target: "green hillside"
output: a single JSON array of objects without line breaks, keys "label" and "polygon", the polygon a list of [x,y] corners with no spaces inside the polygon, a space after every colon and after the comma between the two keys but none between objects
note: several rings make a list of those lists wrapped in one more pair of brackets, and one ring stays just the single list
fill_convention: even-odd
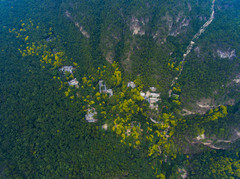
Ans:
[{"label": "green hillside", "polygon": [[115,0],[91,1],[75,0],[48,1],[30,0],[2,0],[0,4],[1,16],[0,44],[1,48],[0,73],[0,178],[204,178],[240,178],[239,142],[240,134],[239,111],[240,39],[240,3],[236,0],[225,1],[221,0],[211,1],[141,0],[135,1]]}]

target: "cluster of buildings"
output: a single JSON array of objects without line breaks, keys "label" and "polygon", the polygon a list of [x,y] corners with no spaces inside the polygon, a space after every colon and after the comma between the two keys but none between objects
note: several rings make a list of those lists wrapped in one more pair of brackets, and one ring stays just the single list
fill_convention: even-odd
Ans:
[{"label": "cluster of buildings", "polygon": [[[89,108],[86,115],[85,116],[86,121],[89,122],[95,122],[99,121],[95,118],[95,115],[97,115],[97,113],[94,108]],[[113,96],[113,90],[111,89],[107,89],[106,84],[104,81],[105,80],[100,80],[99,83],[99,92],[101,93],[105,93],[109,94],[109,97]],[[106,124],[101,127],[106,130],[107,130],[107,124]]]},{"label": "cluster of buildings", "polygon": [[160,95],[159,93],[155,93],[150,91],[145,92],[147,93],[141,92],[140,94],[143,98],[144,96],[144,99],[148,101],[150,105],[150,109],[156,109],[156,110],[158,109],[158,105],[157,103],[160,99],[159,100]]},{"label": "cluster of buildings", "polygon": [[[140,95],[145,98],[144,99],[148,101],[150,105],[150,109],[158,109],[158,105],[157,103],[160,99],[160,93],[156,93],[156,88],[154,87],[150,87],[150,90],[145,93],[144,92],[140,92]],[[98,114],[97,113],[95,110],[95,108],[88,108],[87,114],[85,116],[86,121],[91,123],[93,122],[97,122],[97,119],[94,117]],[[109,94],[109,97],[113,96],[113,90],[111,89],[107,89],[106,84],[104,81],[105,80],[100,80],[98,84],[99,84],[99,92],[101,93],[105,93]],[[73,70],[76,69],[72,66],[64,66],[60,68],[59,71],[61,71],[65,74],[67,72],[73,75]],[[76,78],[75,78],[71,80],[67,83],[71,86],[79,87],[78,85],[79,83]],[[134,82],[130,81],[129,83],[128,81],[127,87],[135,88],[136,86]],[[105,128],[107,127],[105,126],[104,126]]]},{"label": "cluster of buildings", "polygon": [[[144,99],[148,101],[150,105],[150,109],[156,109],[156,110],[158,109],[158,105],[157,103],[160,99],[160,93],[156,93],[156,90],[158,90],[154,87],[150,87],[149,91],[145,92],[147,93],[141,92],[140,91],[140,95],[143,97],[144,97]],[[135,88],[136,86],[134,82],[130,81],[129,83],[128,81],[127,87]]]},{"label": "cluster of buildings", "polygon": [[[65,72],[71,73],[69,74],[73,75],[73,70],[76,68],[72,66],[64,66],[58,69],[60,70],[58,71],[62,71],[64,75],[65,74],[67,73]],[[79,83],[76,78],[75,78],[71,80],[67,83],[71,86],[80,87],[78,85]]]},{"label": "cluster of buildings", "polygon": [[96,113],[95,108],[88,108],[87,113],[85,116],[86,121],[90,123],[93,123],[99,121],[94,117],[97,115],[97,111]]},{"label": "cluster of buildings", "polygon": [[[150,105],[150,109],[156,109],[156,110],[158,109],[158,105],[157,103],[160,99],[160,93],[156,93],[156,90],[158,90],[154,87],[150,87],[149,91],[145,92],[147,93],[141,92],[140,93],[140,94],[143,98],[144,96],[144,99],[148,101]],[[135,86],[134,82],[129,82],[127,86],[130,87],[135,88]]]}]

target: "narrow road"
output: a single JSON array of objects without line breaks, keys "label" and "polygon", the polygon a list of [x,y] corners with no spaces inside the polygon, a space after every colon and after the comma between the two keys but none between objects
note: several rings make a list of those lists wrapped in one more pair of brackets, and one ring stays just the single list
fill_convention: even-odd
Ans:
[{"label": "narrow road", "polygon": [[[200,37],[202,33],[204,33],[207,27],[211,24],[214,19],[214,15],[215,13],[214,9],[215,5],[215,0],[213,0],[212,3],[211,11],[211,15],[207,22],[201,27],[197,34],[194,35],[194,36],[190,42],[184,55],[183,54],[183,58],[181,68],[179,71],[178,75],[174,78],[171,84],[171,88],[172,88],[173,84],[174,86],[175,84],[182,73],[184,67],[184,63],[186,58],[191,51],[193,47],[194,43],[195,44],[194,40],[196,40]],[[172,93],[172,89],[171,89],[169,91],[169,97],[171,97]]]}]

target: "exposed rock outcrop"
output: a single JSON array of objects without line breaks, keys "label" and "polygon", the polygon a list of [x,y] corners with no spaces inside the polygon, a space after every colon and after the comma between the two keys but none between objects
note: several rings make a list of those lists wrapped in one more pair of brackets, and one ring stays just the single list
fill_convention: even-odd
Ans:
[{"label": "exposed rock outcrop", "polygon": [[81,25],[76,21],[74,19],[69,11],[65,11],[65,13],[66,17],[67,17],[74,23],[77,28],[79,28],[79,30],[86,38],[90,38],[90,37],[89,33],[85,30],[84,29],[82,25]]},{"label": "exposed rock outcrop", "polygon": [[[145,24],[145,20],[143,18],[140,20],[139,20],[134,16],[132,16],[130,24],[130,31],[131,31],[133,35],[145,35],[145,31],[144,28]],[[148,23],[148,20],[147,21]]]},{"label": "exposed rock outcrop", "polygon": [[235,50],[232,50],[228,49],[227,51],[222,51],[218,49],[217,52],[217,53],[220,58],[226,58],[230,59],[234,57],[236,57]]}]

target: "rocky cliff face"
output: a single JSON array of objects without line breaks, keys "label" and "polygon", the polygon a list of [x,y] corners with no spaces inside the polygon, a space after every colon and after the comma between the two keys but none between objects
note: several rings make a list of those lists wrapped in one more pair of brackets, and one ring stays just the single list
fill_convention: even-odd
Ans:
[{"label": "rocky cliff face", "polygon": [[[209,15],[211,3],[208,1],[178,1],[171,2],[163,1],[148,1],[132,2],[104,1],[101,3],[72,0],[65,0],[62,6],[65,13],[71,22],[76,24],[76,28],[80,28],[80,32],[89,39],[90,34],[95,32],[96,23],[99,23],[100,39],[100,48],[102,49],[102,53],[108,62],[112,62],[116,56],[116,51],[118,48],[119,42],[123,42],[124,44],[133,45],[136,38],[144,36],[153,39],[155,43],[159,44],[159,46],[163,46],[169,36],[181,39],[182,42],[186,42],[191,33],[200,26]],[[129,51],[132,51],[130,47],[122,51],[120,60],[125,60],[124,58]],[[193,26],[196,26],[194,30]]]}]

